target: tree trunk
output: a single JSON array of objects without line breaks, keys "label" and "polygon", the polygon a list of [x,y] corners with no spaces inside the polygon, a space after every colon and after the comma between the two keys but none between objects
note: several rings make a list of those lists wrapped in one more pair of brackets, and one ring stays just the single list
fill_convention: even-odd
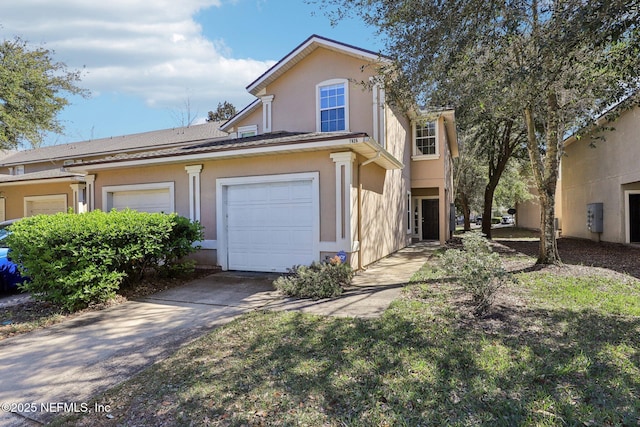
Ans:
[{"label": "tree trunk", "polygon": [[561,265],[561,260],[558,252],[555,234],[555,197],[559,166],[560,149],[562,142],[559,138],[559,108],[556,94],[551,91],[547,98],[547,122],[545,140],[545,158],[543,159],[536,135],[535,122],[532,109],[528,107],[524,112],[527,129],[527,146],[532,166],[533,173],[538,191],[541,212],[539,253],[537,263]]},{"label": "tree trunk", "polygon": [[484,197],[484,204],[482,222],[482,233],[486,236],[487,240],[492,238],[491,234],[492,220],[492,206],[495,189],[496,186],[492,186],[490,182],[485,188]]},{"label": "tree trunk", "polygon": [[561,264],[555,233],[555,185],[552,191],[540,196],[540,209],[541,219],[539,252],[537,264]]},{"label": "tree trunk", "polygon": [[469,231],[471,230],[470,221],[470,212],[468,198],[466,194],[461,192],[460,197],[460,201],[462,208],[463,212],[464,226],[464,232]]}]

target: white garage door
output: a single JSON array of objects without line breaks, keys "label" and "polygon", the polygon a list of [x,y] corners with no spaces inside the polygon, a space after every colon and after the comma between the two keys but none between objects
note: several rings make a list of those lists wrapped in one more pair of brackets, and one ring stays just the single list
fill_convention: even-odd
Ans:
[{"label": "white garage door", "polygon": [[33,216],[43,214],[54,214],[67,211],[67,196],[63,194],[62,195],[48,196],[25,197],[25,216]]},{"label": "white garage door", "polygon": [[230,185],[226,187],[226,221],[228,270],[283,272],[294,265],[308,264],[317,259],[316,247],[318,214],[317,201],[318,195],[314,188],[312,179],[301,180]]},{"label": "white garage door", "polygon": [[111,207],[120,210],[127,208],[143,212],[156,213],[164,212],[169,213],[173,212],[169,189],[152,189],[150,190],[134,190],[113,192],[111,199]]}]

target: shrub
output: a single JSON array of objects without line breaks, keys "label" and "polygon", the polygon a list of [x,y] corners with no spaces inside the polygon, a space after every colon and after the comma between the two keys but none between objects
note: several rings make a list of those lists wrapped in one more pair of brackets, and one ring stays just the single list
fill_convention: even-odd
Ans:
[{"label": "shrub", "polygon": [[125,210],[106,213],[98,211],[76,215],[65,213],[24,218],[11,226],[7,242],[11,252],[11,257],[19,266],[22,273],[30,277],[31,281],[22,285],[22,289],[32,293],[35,297],[62,305],[69,310],[75,310],[93,303],[103,302],[114,297],[116,292],[125,280],[134,281],[142,278],[144,272],[150,269],[168,271],[175,267],[179,258],[197,249],[191,245],[202,238],[202,226],[174,214],[154,214]]},{"label": "shrub", "polygon": [[280,277],[274,281],[275,288],[290,296],[318,299],[338,296],[343,292],[343,288],[349,285],[353,277],[353,270],[348,264],[342,263],[338,257],[333,257],[329,263],[321,263],[315,262],[308,266],[295,266],[289,270],[288,274]]},{"label": "shrub", "polygon": [[492,252],[487,239],[476,233],[467,233],[462,237],[463,249],[449,249],[441,258],[441,263],[448,275],[456,278],[459,283],[466,291],[470,293],[474,304],[474,315],[479,316],[485,315],[492,303],[499,288],[509,281],[514,281],[512,275],[503,268],[499,255]]}]

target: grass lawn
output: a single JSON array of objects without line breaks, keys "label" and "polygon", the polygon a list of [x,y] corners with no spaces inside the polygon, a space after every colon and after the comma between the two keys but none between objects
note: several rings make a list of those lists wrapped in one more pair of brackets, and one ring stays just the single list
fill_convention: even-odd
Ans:
[{"label": "grass lawn", "polygon": [[[640,425],[640,280],[621,275],[576,274],[570,267],[517,273],[519,283],[502,289],[490,314],[482,319],[473,318],[469,302],[459,286],[442,277],[442,272],[428,264],[416,273],[403,298],[393,303],[380,319],[364,320],[312,316],[293,312],[255,312],[241,317],[179,350],[174,356],[146,370],[134,378],[96,398],[94,402],[110,406],[112,412],[57,419],[57,425],[217,426],[282,425],[334,426],[503,425],[547,426],[564,425],[593,426]],[[510,263],[534,263],[532,258],[505,254]]]}]

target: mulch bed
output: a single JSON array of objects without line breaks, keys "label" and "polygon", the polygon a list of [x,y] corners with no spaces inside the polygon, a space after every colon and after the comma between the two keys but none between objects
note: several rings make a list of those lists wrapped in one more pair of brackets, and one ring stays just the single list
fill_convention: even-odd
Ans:
[{"label": "mulch bed", "polygon": [[[598,267],[609,269],[620,273],[627,274],[640,279],[640,247],[636,246],[605,242],[596,242],[590,240],[564,237],[557,240],[558,248],[561,259],[564,264]],[[502,240],[498,239],[497,242],[511,249],[533,257],[537,257],[539,245],[539,241],[533,240]]]}]

